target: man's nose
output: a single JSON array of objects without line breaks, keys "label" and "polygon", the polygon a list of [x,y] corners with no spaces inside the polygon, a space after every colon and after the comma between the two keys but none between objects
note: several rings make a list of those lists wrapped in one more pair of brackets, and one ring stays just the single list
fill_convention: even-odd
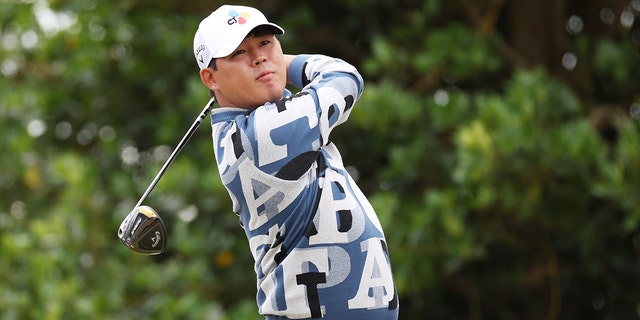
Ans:
[{"label": "man's nose", "polygon": [[257,58],[254,61],[254,65],[258,66],[259,65],[267,61],[267,58],[265,56],[261,56]]}]

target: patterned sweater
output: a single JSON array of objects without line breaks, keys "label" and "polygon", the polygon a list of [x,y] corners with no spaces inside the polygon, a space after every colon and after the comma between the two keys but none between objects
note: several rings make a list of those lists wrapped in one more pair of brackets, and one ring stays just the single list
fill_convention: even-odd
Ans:
[{"label": "patterned sweater", "polygon": [[363,92],[363,79],[354,67],[341,60],[319,55],[299,55],[290,63],[289,74],[292,83],[302,90],[294,95],[286,90],[284,98],[249,111],[235,108],[218,108],[211,113],[214,150],[221,178],[228,191],[247,237],[254,258],[257,281],[257,300],[260,313],[268,319],[307,319],[312,318],[335,319],[397,319],[398,303],[384,233],[374,210],[345,168],[338,150],[328,138],[332,130],[347,120],[354,104]]}]

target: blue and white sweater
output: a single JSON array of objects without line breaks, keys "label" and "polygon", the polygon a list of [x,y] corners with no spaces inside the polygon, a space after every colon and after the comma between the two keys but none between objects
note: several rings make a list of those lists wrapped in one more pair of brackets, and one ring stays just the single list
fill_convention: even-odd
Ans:
[{"label": "blue and white sweater", "polygon": [[344,167],[341,156],[329,137],[332,130],[347,120],[354,104],[363,92],[363,79],[354,67],[341,60],[319,55],[299,55],[290,63],[289,74],[292,83],[302,90],[294,95],[287,91],[284,98],[251,111],[234,108],[218,108],[211,113],[214,148],[221,178],[231,197],[233,206],[246,233],[254,259],[257,278],[257,300],[260,313],[268,319],[305,319],[312,318],[335,319],[397,319],[398,303],[384,233],[373,208]]}]

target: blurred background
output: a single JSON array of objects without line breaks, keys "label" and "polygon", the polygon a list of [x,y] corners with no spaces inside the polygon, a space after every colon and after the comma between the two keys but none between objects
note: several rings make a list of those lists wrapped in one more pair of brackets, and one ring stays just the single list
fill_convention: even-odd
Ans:
[{"label": "blurred background", "polygon": [[[399,292],[401,319],[639,319],[640,311],[640,0],[331,0],[235,1],[256,7],[288,31],[280,40],[287,53],[320,53],[340,57],[357,66],[366,80],[365,92],[348,122],[334,131],[333,138],[362,189],[369,196],[385,228]],[[145,202],[158,210],[169,230],[168,250],[159,256],[141,256],[120,245],[115,232],[208,99],[192,54],[192,40],[199,21],[221,5],[222,1],[78,0],[0,0],[0,319],[259,319],[255,304],[255,277],[249,247],[217,173],[207,119]]]}]

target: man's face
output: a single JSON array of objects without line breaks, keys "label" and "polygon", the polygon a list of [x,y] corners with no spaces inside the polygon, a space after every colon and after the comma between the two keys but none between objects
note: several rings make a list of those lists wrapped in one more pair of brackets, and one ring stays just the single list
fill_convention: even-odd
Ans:
[{"label": "man's face", "polygon": [[254,37],[250,36],[245,39],[231,55],[216,60],[217,70],[212,72],[214,80],[214,90],[219,103],[224,106],[233,106],[248,109],[253,109],[267,102],[271,102],[281,99],[287,82],[286,65],[280,43],[273,34],[268,34]]}]

